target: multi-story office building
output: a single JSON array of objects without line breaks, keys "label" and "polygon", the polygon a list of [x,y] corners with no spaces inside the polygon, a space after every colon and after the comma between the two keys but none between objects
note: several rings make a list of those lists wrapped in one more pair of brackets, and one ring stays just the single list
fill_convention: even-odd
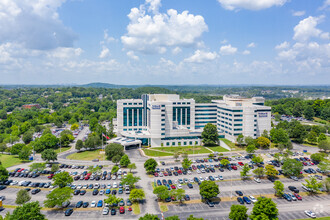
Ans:
[{"label": "multi-story office building", "polygon": [[251,99],[244,98],[237,96],[224,96],[224,100],[215,100],[210,103],[197,103],[192,99],[180,99],[179,95],[171,94],[155,94],[151,95],[142,95],[142,99],[126,99],[117,101],[117,131],[118,135],[128,138],[141,140],[143,144],[147,144],[153,146],[176,146],[201,145],[201,134],[204,127],[207,123],[211,123],[217,126],[219,135],[234,141],[240,133],[245,136],[259,137],[264,130],[270,130],[271,117],[270,112],[270,107],[263,106],[265,100],[260,97],[255,97]]}]

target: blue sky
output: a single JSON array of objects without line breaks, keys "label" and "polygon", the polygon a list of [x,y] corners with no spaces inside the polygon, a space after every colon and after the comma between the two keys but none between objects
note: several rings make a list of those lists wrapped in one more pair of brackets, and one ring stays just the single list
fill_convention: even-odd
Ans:
[{"label": "blue sky", "polygon": [[330,84],[330,0],[165,0],[120,0],[13,0],[0,2],[0,70],[1,84],[81,84],[93,82],[101,82],[119,84],[268,84],[290,85],[299,84]]}]

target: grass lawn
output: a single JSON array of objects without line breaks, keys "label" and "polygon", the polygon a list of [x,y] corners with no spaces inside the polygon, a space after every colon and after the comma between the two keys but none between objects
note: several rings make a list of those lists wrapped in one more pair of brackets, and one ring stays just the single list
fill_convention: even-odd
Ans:
[{"label": "grass lawn", "polygon": [[173,156],[173,153],[169,153],[165,152],[154,151],[151,149],[143,149],[144,153],[148,156],[154,157],[167,156]]},{"label": "grass lawn", "polygon": [[232,150],[233,151],[237,151],[244,150],[244,148],[240,148],[235,145],[236,144],[232,142],[227,139],[224,138],[220,138],[221,142],[222,141],[229,146]]},{"label": "grass lawn", "polygon": [[132,206],[133,213],[136,215],[139,215],[141,213],[140,208],[140,207],[139,203],[133,203]]},{"label": "grass lawn", "polygon": [[[62,147],[61,150],[61,152],[64,152],[72,148],[70,147]],[[60,153],[60,149],[61,148],[55,150],[56,153]]]},{"label": "grass lawn", "polygon": [[207,147],[210,149],[216,152],[216,151],[219,152],[226,152],[230,151],[220,146],[216,146],[214,147]]},{"label": "grass lawn", "polygon": [[100,154],[101,149],[96,149],[98,150],[88,151],[84,151],[72,154],[67,157],[67,159],[76,160],[91,160],[95,159],[104,160],[105,156],[104,154]]},{"label": "grass lawn", "polygon": [[168,211],[168,206],[164,204],[162,204],[159,206],[161,211],[164,212]]},{"label": "grass lawn", "polygon": [[173,153],[178,152],[190,154],[197,154],[210,153],[212,152],[202,146],[182,146],[180,147],[161,147],[151,148],[157,150],[158,150],[169,153]]},{"label": "grass lawn", "polygon": [[17,155],[10,155],[4,154],[0,154],[0,160],[3,166],[6,168],[16,165],[26,162],[31,162],[29,161],[23,161],[19,159]]}]

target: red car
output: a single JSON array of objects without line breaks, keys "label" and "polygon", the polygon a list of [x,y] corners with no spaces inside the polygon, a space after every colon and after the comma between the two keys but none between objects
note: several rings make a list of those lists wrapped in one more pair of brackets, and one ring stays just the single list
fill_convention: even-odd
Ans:
[{"label": "red car", "polygon": [[305,162],[302,163],[304,164],[302,165],[307,166],[307,163]]},{"label": "red car", "polygon": [[155,172],[154,175],[156,177],[158,177],[159,176],[157,172]]},{"label": "red car", "polygon": [[234,170],[237,170],[237,167],[236,166],[232,166],[233,171]]},{"label": "red car", "polygon": [[124,207],[120,207],[119,211],[121,213],[119,214],[124,214],[125,212],[125,208]]},{"label": "red car", "polygon": [[312,164],[310,165],[314,165],[314,163],[313,162],[309,162]]},{"label": "red car", "polygon": [[50,174],[48,177],[48,179],[52,179],[54,175],[55,174]]},{"label": "red car", "polygon": [[244,166],[244,163],[240,162],[237,163],[241,166]]},{"label": "red car", "polygon": [[179,173],[177,174],[182,174],[182,171],[180,170],[176,171]]},{"label": "red car", "polygon": [[195,170],[198,168],[194,165],[192,165],[192,169]]},{"label": "red car", "polygon": [[176,189],[176,186],[175,185],[171,185],[172,190],[173,189]]},{"label": "red car", "polygon": [[204,159],[204,162],[208,162],[208,159]]},{"label": "red car", "polygon": [[172,201],[176,201],[176,199],[173,195],[171,198]]},{"label": "red car", "polygon": [[90,176],[88,175],[83,179],[88,180],[89,180]]},{"label": "red car", "polygon": [[168,173],[166,172],[162,173],[165,175],[163,176],[168,176]]},{"label": "red car", "polygon": [[302,200],[302,198],[299,194],[295,193],[294,192],[294,196],[299,200]]},{"label": "red car", "polygon": [[132,211],[132,207],[128,207],[128,211],[131,212]]}]

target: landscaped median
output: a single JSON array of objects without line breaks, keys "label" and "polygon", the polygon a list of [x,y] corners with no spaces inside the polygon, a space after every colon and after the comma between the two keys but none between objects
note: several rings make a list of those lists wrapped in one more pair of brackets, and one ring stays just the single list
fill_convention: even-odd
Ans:
[{"label": "landscaped median", "polygon": [[76,160],[87,160],[100,159],[98,160],[103,161],[106,157],[104,156],[106,155],[101,153],[101,149],[96,149],[98,150],[93,150],[83,151],[72,154],[68,156],[67,155],[67,159]]},{"label": "landscaped median", "polygon": [[17,165],[28,162],[32,162],[30,161],[23,161],[19,159],[17,155],[0,154],[0,158],[2,165],[6,168]]}]

